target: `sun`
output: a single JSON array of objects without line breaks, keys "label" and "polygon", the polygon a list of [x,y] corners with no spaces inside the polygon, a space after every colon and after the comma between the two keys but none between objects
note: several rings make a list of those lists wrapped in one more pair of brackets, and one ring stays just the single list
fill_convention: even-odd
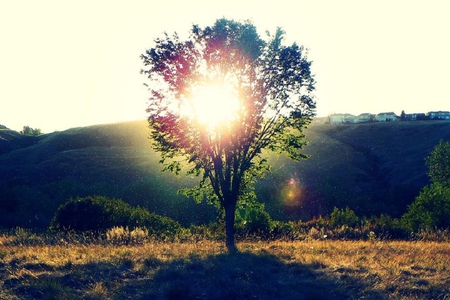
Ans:
[{"label": "sun", "polygon": [[192,118],[201,125],[210,130],[218,129],[218,127],[225,126],[229,124],[236,119],[240,106],[237,90],[232,85],[221,82],[208,82],[197,86],[191,90],[193,91],[188,98],[183,109],[184,114]]}]

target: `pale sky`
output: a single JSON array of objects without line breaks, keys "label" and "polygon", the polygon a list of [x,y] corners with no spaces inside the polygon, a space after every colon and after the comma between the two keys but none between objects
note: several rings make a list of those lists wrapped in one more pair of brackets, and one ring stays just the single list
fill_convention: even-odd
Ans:
[{"label": "pale sky", "polygon": [[379,0],[375,1],[353,0],[306,1],[300,0],[255,1],[251,0],[204,1],[200,0],[182,1],[122,1],[100,0],[94,1],[32,0],[12,1],[0,0],[0,124],[19,131],[26,125],[48,132],[82,126],[142,119],[146,119],[147,91],[143,86],[144,76],[139,74],[142,64],[139,56],[154,45],[154,38],[176,31],[182,36],[187,36],[192,24],[212,25],[216,19],[223,17],[238,20],[251,19],[262,35],[267,30],[274,32],[278,25],[285,30],[288,42],[295,42],[309,49],[309,58],[313,61],[312,70],[317,81],[316,93],[318,116],[345,112],[354,114],[392,111],[398,114],[404,109],[408,113],[450,109],[450,38],[450,1]]}]

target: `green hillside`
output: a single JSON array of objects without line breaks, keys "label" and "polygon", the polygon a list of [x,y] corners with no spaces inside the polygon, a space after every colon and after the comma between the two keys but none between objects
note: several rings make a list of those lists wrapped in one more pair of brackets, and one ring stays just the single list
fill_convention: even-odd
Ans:
[{"label": "green hillside", "polygon": [[[174,218],[184,224],[207,222],[215,218],[214,209],[204,204],[199,206],[192,200],[176,194],[176,189],[195,184],[195,178],[177,177],[171,174],[160,172],[159,157],[151,148],[147,123],[143,121],[76,128],[35,137],[27,137],[10,130],[0,129],[0,226],[47,226],[57,207],[71,197],[92,195],[94,194],[120,198],[133,205],[140,205],[154,212]],[[379,123],[345,125],[313,124],[305,133],[310,143],[304,150],[311,158],[301,162],[293,162],[283,157],[270,157],[274,165],[273,171],[257,184],[258,199],[263,200],[272,216],[279,219],[307,219],[315,215],[328,213],[335,206],[342,207],[349,206],[358,213],[367,215],[385,213],[397,216],[405,211],[406,205],[412,202],[422,186],[428,183],[424,159],[440,139],[450,140],[450,122],[438,121]]]},{"label": "green hillside", "polygon": [[[403,214],[407,205],[411,203],[424,185],[429,183],[424,159],[441,139],[450,140],[450,122],[437,121],[372,123],[339,125],[321,124],[313,125],[306,131],[306,136],[310,143],[304,150],[311,158],[299,163],[295,163],[279,158],[275,172],[260,184],[266,202],[279,203],[276,211],[280,216],[286,213],[291,216],[305,218],[327,212],[335,206],[342,208],[349,206],[360,214],[368,215],[386,213],[396,217]],[[280,185],[285,186],[291,178],[296,178],[301,186],[300,193],[293,203],[286,203],[286,199],[280,198]]]},{"label": "green hillside", "polygon": [[[0,188],[4,192],[0,199],[9,210],[3,209],[2,224],[10,226],[27,223],[31,226],[46,226],[59,205],[71,197],[93,195],[102,195],[121,198],[133,205],[140,205],[160,214],[171,216],[184,223],[208,221],[214,213],[212,207],[199,207],[195,202],[175,193],[178,189],[194,183],[192,179],[179,177],[160,172],[159,157],[152,151],[147,124],[143,121],[71,129],[42,136],[31,145],[0,155]],[[189,215],[190,210],[196,215]]]}]

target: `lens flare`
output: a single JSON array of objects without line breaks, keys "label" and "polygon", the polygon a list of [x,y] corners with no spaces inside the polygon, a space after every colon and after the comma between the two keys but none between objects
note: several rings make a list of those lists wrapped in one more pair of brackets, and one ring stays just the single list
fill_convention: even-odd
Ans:
[{"label": "lens flare", "polygon": [[288,206],[297,206],[300,204],[301,200],[302,193],[301,192],[301,187],[299,181],[294,178],[290,178],[286,183],[281,190],[281,196],[285,205]]}]

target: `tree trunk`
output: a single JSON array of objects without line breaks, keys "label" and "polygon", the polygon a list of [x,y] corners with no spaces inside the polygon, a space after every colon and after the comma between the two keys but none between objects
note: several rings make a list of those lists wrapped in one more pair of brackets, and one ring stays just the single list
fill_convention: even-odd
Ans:
[{"label": "tree trunk", "polygon": [[229,254],[238,252],[236,245],[235,244],[235,218],[236,204],[232,203],[231,203],[225,206],[225,213],[226,235],[226,246],[228,250]]}]

